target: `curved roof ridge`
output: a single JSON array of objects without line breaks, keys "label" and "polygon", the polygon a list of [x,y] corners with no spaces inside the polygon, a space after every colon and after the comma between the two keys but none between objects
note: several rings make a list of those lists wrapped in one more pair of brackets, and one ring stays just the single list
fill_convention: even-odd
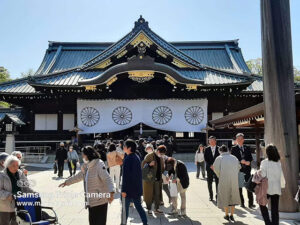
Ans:
[{"label": "curved roof ridge", "polygon": [[[86,62],[82,67],[82,68],[86,68],[94,65],[98,62],[100,62],[106,59],[114,54],[119,50],[126,46],[127,42],[128,43],[141,32],[145,32],[145,35],[150,36],[149,38],[153,39],[157,39],[159,40],[154,40],[152,41],[157,42],[158,41],[162,43],[157,43],[155,44],[161,45],[161,44],[171,48],[178,58],[193,66],[201,68],[202,67],[200,63],[177,48],[171,44],[166,41],[150,29],[148,25],[148,22],[141,16],[135,23],[135,25],[131,32],[127,34],[121,39],[110,46],[98,55],[96,56],[92,59]],[[166,51],[170,52],[170,49],[166,49]]]}]

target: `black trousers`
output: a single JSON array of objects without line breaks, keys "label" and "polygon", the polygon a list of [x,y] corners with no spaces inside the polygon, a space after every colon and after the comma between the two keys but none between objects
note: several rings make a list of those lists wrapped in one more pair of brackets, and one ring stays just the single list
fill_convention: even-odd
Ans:
[{"label": "black trousers", "polygon": [[208,169],[207,170],[207,180],[208,188],[210,199],[213,199],[213,193],[212,186],[213,180],[215,180],[216,188],[216,195],[218,191],[218,186],[219,180],[215,173],[210,168]]},{"label": "black trousers", "polygon": [[58,167],[58,177],[63,177],[64,163],[64,161],[58,161],[57,165]]},{"label": "black trousers", "polygon": [[202,177],[205,178],[205,161],[201,162],[197,162],[197,171],[196,176],[198,179],[200,174],[200,170],[201,168]]},{"label": "black trousers", "polygon": [[268,195],[268,199],[269,197],[271,201],[271,213],[272,221],[270,220],[269,211],[268,213],[268,208],[265,206],[260,205],[260,209],[265,223],[267,225],[279,225],[279,214],[278,210],[279,202],[279,195]]},{"label": "black trousers", "polygon": [[74,160],[72,162],[74,166],[74,169],[72,170],[71,162],[69,160],[68,162],[68,166],[70,174],[70,176],[75,175],[77,167],[77,162],[78,161]]},{"label": "black trousers", "polygon": [[88,208],[89,210],[89,224],[92,225],[106,225],[107,217],[107,208],[108,204],[107,203],[105,204],[93,207]]},{"label": "black trousers", "polygon": [[[253,193],[247,190],[248,200],[249,206],[253,205],[253,201],[254,201],[253,197]],[[242,188],[239,188],[240,197],[241,201],[241,203],[243,206],[245,202],[244,199],[242,191]],[[246,174],[245,175],[245,180],[246,182],[250,179],[251,175],[252,174],[248,173]]]}]

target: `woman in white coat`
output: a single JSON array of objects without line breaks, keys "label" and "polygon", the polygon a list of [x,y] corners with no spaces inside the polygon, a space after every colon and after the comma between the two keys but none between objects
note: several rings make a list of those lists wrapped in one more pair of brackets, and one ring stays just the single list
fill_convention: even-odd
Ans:
[{"label": "woman in white coat", "polygon": [[[227,146],[223,145],[219,149],[221,155],[217,157],[213,165],[213,169],[219,179],[218,191],[218,195],[217,203],[218,207],[225,210],[225,214],[224,219],[228,220],[235,221],[233,215],[235,210],[235,206],[240,204],[239,188],[238,181],[238,173],[240,169],[240,164],[237,158],[229,153]],[[229,217],[229,207],[231,210],[231,214]]]},{"label": "woman in white coat", "polygon": [[268,211],[268,207],[260,205],[260,209],[266,225],[272,224],[277,225],[279,224],[279,214],[278,210],[279,202],[279,198],[281,194],[281,188],[285,188],[285,181],[280,161],[280,156],[277,149],[275,145],[269,144],[266,149],[267,158],[261,162],[260,170],[262,177],[266,177],[268,180],[268,189],[267,191],[268,197],[271,201],[271,212],[272,222],[271,222]]}]

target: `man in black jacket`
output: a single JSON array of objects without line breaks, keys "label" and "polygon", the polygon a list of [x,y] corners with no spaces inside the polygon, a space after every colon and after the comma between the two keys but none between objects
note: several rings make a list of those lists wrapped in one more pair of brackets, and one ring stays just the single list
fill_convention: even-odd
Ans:
[{"label": "man in black jacket", "polygon": [[[251,175],[251,162],[253,159],[250,148],[249,147],[244,145],[244,134],[240,133],[239,132],[236,136],[236,140],[237,144],[231,148],[231,154],[237,157],[241,164],[241,167],[240,172],[244,173],[245,175],[245,181],[248,181]],[[254,208],[255,206],[253,203],[253,196],[252,192],[248,191],[247,191],[249,203],[249,208]],[[242,188],[239,188],[240,195],[241,201],[241,207],[245,208],[244,199],[242,192]]]},{"label": "man in black jacket", "polygon": [[[180,195],[181,199],[181,207],[180,212],[181,210],[181,216],[186,216],[186,190],[189,186],[189,177],[187,169],[185,165],[182,161],[169,157],[166,162],[166,170],[168,171],[169,179],[171,179],[170,182],[177,183],[177,190]],[[172,205],[172,209],[171,214],[177,214],[177,205],[178,197],[171,197]]]},{"label": "man in black jacket", "polygon": [[219,151],[219,147],[216,145],[217,141],[216,142],[216,137],[212,136],[210,136],[208,142],[209,140],[209,145],[205,150],[204,155],[204,159],[206,163],[207,177],[208,190],[209,192],[210,197],[210,201],[213,201],[213,193],[212,186],[213,180],[215,180],[216,188],[216,199],[217,201],[218,184],[219,180],[213,170],[213,164],[216,158],[220,155]]},{"label": "man in black jacket", "polygon": [[55,163],[56,161],[58,168],[58,177],[61,178],[63,177],[64,163],[67,162],[67,151],[64,147],[64,143],[62,142],[61,141],[60,146],[56,151]]}]

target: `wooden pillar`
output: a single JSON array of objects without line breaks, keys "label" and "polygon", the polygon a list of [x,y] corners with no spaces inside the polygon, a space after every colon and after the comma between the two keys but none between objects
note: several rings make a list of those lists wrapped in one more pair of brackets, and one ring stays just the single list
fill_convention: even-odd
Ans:
[{"label": "wooden pillar", "polygon": [[265,122],[265,137],[266,145],[270,143],[274,143],[280,152],[284,175],[286,180],[286,186],[280,199],[280,211],[287,212],[296,212],[298,207],[294,197],[297,191],[298,169],[298,151],[296,127],[295,100],[293,73],[292,46],[291,37],[290,8],[289,0],[261,0],[262,45],[263,70],[264,86]]},{"label": "wooden pillar", "polygon": [[260,166],[261,161],[260,154],[261,156],[260,142],[260,134],[259,127],[256,127],[255,130],[255,135],[256,151],[257,167],[258,169]]},{"label": "wooden pillar", "polygon": [[58,131],[61,131],[59,132],[63,131],[63,113],[60,111],[58,111],[58,122],[57,120],[58,125],[57,128],[58,126]]}]

